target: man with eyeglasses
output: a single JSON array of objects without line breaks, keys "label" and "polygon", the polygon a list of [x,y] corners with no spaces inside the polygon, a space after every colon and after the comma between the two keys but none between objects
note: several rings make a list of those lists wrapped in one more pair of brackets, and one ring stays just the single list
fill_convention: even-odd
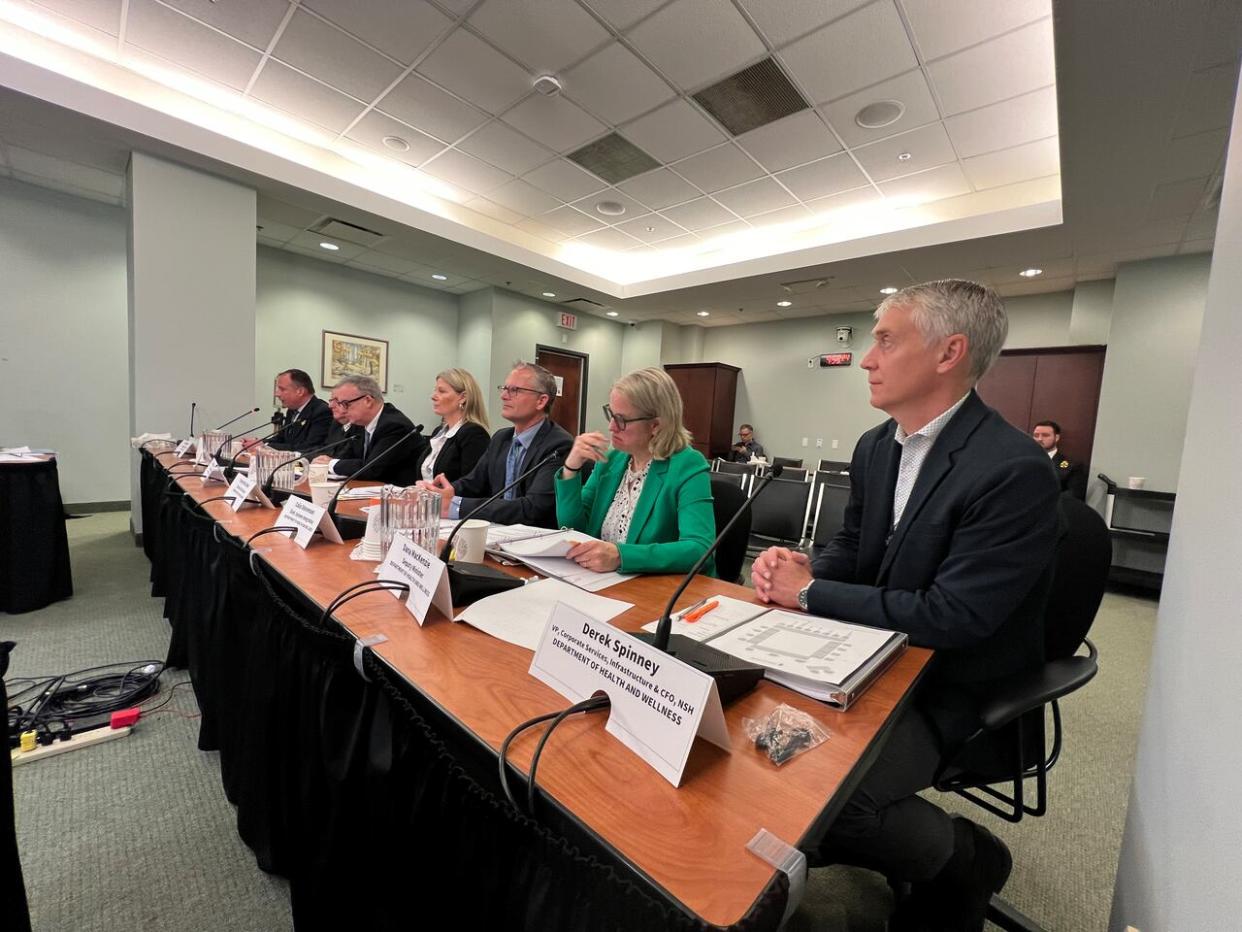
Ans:
[{"label": "man with eyeglasses", "polygon": [[558,455],[497,500],[481,510],[476,517],[502,524],[521,524],[552,528],[557,527],[553,477],[574,439],[548,416],[556,396],[556,380],[548,370],[536,364],[518,361],[500,387],[501,415],[514,426],[495,432],[487,449],[471,471],[451,484],[441,473],[430,482],[420,482],[419,486],[441,494],[443,516],[453,521],[470,512],[483,501],[517,479],[522,473],[553,453]]},{"label": "man with eyeglasses", "polygon": [[406,442],[403,448],[374,469],[364,468],[405,437],[414,427],[410,419],[392,404],[384,402],[381,389],[373,378],[362,376],[351,376],[345,378],[333,388],[329,404],[335,417],[344,411],[346,421],[352,426],[350,433],[358,432],[358,438],[342,458],[318,457],[314,462],[329,462],[331,474],[339,478],[359,477],[403,486],[413,484],[418,478],[417,464],[429,441],[420,436]]}]

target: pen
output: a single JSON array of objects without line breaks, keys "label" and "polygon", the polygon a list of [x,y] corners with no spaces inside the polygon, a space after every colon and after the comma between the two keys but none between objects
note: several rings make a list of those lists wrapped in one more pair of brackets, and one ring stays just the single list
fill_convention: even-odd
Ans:
[{"label": "pen", "polygon": [[699,608],[695,609],[693,612],[686,615],[683,620],[690,622],[694,622],[698,620],[709,612],[716,608],[719,604],[718,600],[713,600]]},{"label": "pen", "polygon": [[705,604],[707,600],[706,596],[679,612],[677,618],[683,619],[692,612]]}]

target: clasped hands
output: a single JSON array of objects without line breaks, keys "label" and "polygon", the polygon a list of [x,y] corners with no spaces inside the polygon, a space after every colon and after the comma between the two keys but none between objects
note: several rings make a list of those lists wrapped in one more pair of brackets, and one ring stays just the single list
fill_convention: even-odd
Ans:
[{"label": "clasped hands", "polygon": [[770,547],[759,555],[753,562],[751,576],[758,598],[763,602],[794,608],[798,607],[798,593],[813,579],[808,558],[805,554],[782,547]]},{"label": "clasped hands", "polygon": [[456,494],[453,486],[446,478],[444,473],[436,474],[432,481],[421,480],[416,483],[416,488],[432,492],[441,496],[441,517],[448,517],[451,507],[452,500]]}]

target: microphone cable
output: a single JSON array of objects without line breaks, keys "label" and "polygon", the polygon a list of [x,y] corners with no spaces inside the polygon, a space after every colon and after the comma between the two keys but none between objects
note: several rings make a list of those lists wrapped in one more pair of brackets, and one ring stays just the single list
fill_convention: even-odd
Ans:
[{"label": "microphone cable", "polygon": [[535,804],[536,776],[539,759],[552,731],[568,717],[579,712],[593,712],[610,707],[610,701],[607,695],[591,697],[558,712],[547,713],[528,720],[515,727],[503,740],[499,754],[499,780],[503,793],[511,805],[520,812],[522,808],[517,801],[509,785],[507,770],[509,766],[507,759],[508,749],[513,740],[525,730],[547,721],[552,721],[542,735],[533,755],[528,775],[527,814],[533,816]]}]

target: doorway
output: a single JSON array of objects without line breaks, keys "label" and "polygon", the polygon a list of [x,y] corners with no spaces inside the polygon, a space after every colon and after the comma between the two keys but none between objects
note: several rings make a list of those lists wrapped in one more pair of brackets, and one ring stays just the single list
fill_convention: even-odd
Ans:
[{"label": "doorway", "polygon": [[537,344],[535,362],[550,372],[557,380],[558,392],[550,418],[574,437],[585,430],[585,405],[589,355]]}]

